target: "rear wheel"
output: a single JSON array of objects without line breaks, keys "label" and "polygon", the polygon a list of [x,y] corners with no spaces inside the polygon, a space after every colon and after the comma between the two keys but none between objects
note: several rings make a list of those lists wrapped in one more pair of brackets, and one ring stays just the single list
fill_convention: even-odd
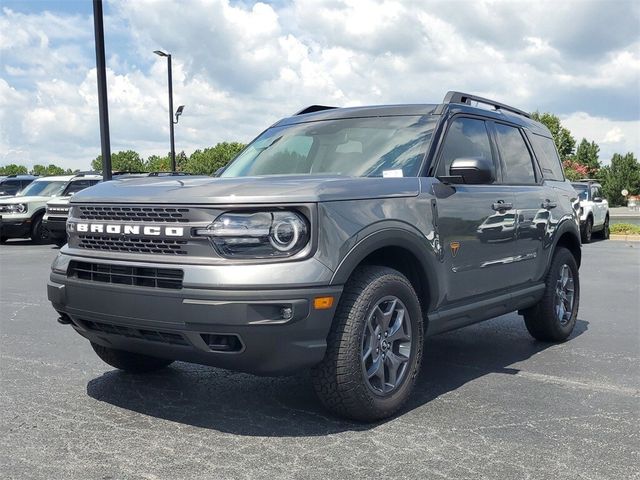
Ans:
[{"label": "rear wheel", "polygon": [[591,242],[593,227],[593,221],[591,217],[589,217],[586,221],[582,231],[582,243],[589,243]]},{"label": "rear wheel", "polygon": [[603,228],[601,232],[601,237],[606,240],[610,238],[610,224],[609,217],[607,214]]},{"label": "rear wheel", "polygon": [[524,318],[527,329],[532,336],[540,341],[560,342],[565,341],[571,334],[575,325],[579,306],[580,288],[577,263],[572,253],[566,248],[558,247],[552,260],[551,266],[547,274],[545,291],[542,299],[534,306],[524,311]]},{"label": "rear wheel", "polygon": [[164,368],[174,362],[172,360],[154,357],[125,351],[102,346],[91,341],[91,346],[99,357],[106,363],[118,369],[133,373],[143,373],[155,371]]},{"label": "rear wheel", "polygon": [[375,421],[392,415],[402,407],[412,391],[421,362],[423,342],[423,322],[421,308],[416,293],[408,280],[398,271],[385,267],[368,266],[357,269],[346,285],[327,342],[327,350],[323,361],[313,369],[313,380],[315,391],[324,405],[333,412],[341,416],[360,421]]}]

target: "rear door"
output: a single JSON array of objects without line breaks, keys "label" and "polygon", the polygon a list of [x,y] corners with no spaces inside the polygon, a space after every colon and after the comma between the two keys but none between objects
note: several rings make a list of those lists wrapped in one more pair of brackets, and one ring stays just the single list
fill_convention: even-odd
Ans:
[{"label": "rear door", "polygon": [[516,214],[516,233],[517,239],[513,261],[516,266],[512,278],[513,285],[526,284],[538,279],[542,262],[544,241],[548,231],[553,208],[557,205],[557,196],[553,188],[545,186],[540,172],[536,166],[530,147],[522,130],[517,126],[494,122],[493,129],[503,172],[502,182],[514,193]]},{"label": "rear door", "polygon": [[[495,148],[490,139],[485,119],[459,116],[450,121],[439,153],[434,177],[438,179],[433,188],[436,199],[437,222],[440,241],[443,247],[443,258],[447,296],[445,303],[449,304],[479,296],[495,291],[502,291],[511,285],[514,268],[511,262],[515,248],[515,215],[513,193],[499,182],[499,166]],[[456,158],[479,158],[492,161],[494,168],[493,181],[481,185],[448,184],[446,179],[450,174],[449,168]]]}]

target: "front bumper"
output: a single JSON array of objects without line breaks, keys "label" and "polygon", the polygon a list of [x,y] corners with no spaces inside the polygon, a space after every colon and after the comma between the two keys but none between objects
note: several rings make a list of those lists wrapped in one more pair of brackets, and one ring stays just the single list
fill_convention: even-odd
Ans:
[{"label": "front bumper", "polygon": [[4,216],[0,216],[0,236],[6,238],[23,238],[31,236],[31,218],[13,218]]},{"label": "front bumper", "polygon": [[[343,287],[313,287],[270,290],[233,290],[198,288],[171,289],[122,285],[75,279],[54,271],[48,284],[48,297],[54,308],[68,320],[77,332],[91,341],[108,347],[150,355],[258,374],[271,375],[287,374],[317,364],[324,356],[327,337],[341,292]],[[314,310],[313,300],[316,296],[334,296],[333,308],[324,310]],[[283,319],[283,311],[290,307],[291,319]],[[233,346],[227,350],[218,349],[221,342]],[[224,339],[237,339],[229,342]]]},{"label": "front bumper", "polygon": [[63,238],[67,236],[66,229],[66,218],[60,217],[50,217],[46,215],[43,219],[43,226],[47,229],[49,233],[52,238]]}]

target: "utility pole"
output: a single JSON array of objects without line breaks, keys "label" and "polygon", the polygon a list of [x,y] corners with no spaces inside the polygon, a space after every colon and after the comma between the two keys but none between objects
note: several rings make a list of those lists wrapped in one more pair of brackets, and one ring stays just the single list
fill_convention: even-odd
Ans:
[{"label": "utility pole", "polygon": [[102,0],[93,0],[94,25],[94,29],[96,56],[97,78],[99,109],[100,131],[102,160],[103,180],[107,181],[112,179],[112,173],[108,109],[105,51]]}]

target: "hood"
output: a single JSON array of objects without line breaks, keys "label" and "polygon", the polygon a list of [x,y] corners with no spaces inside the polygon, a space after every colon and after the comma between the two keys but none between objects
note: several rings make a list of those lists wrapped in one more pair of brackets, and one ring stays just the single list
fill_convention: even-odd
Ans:
[{"label": "hood", "polygon": [[10,197],[0,197],[0,204],[13,204],[38,202],[45,203],[53,198],[49,196],[14,196]]},{"label": "hood", "polygon": [[71,196],[61,196],[59,197],[55,197],[50,199],[47,203],[47,205],[66,205],[70,202]]},{"label": "hood", "polygon": [[225,178],[200,177],[134,178],[104,182],[82,191],[72,197],[71,203],[139,203],[162,204],[224,204],[265,203],[296,203],[415,196],[419,193],[419,178],[380,178],[325,176],[288,176],[277,176]]}]

